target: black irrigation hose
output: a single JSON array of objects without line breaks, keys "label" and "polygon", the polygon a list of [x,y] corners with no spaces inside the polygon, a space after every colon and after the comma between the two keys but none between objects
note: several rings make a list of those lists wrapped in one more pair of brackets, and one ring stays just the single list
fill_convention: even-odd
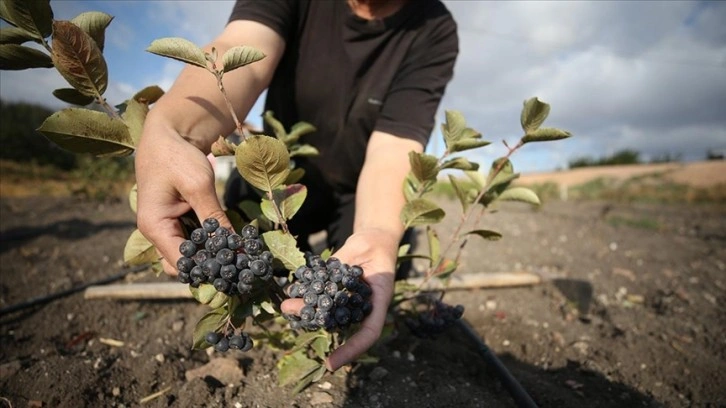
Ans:
[{"label": "black irrigation hose", "polygon": [[128,274],[140,271],[149,267],[147,263],[146,265],[141,265],[131,268],[125,269],[114,275],[91,282],[88,282],[82,285],[62,291],[29,299],[29,300],[5,307],[0,309],[0,315],[4,315],[32,307],[38,305],[44,304],[63,297],[82,291],[91,286],[106,284],[123,278]]},{"label": "black irrigation hose", "polygon": [[455,322],[467,336],[471,340],[477,345],[478,350],[488,365],[492,367],[502,383],[514,400],[518,407],[525,408],[537,408],[537,405],[527,392],[506,367],[502,362],[489,348],[480,337],[462,318]]}]

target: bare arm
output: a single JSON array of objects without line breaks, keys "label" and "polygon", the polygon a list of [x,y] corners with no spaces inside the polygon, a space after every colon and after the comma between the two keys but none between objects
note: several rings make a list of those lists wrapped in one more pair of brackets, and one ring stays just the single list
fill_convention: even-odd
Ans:
[{"label": "bare arm", "polygon": [[[408,154],[411,150],[421,152],[424,147],[418,142],[401,138],[382,132],[373,132],[366,151],[366,159],[358,182],[356,194],[356,210],[353,234],[335,256],[347,263],[363,266],[365,280],[370,284],[373,291],[372,298],[373,308],[371,313],[364,321],[359,331],[329,357],[327,365],[330,370],[335,370],[350,362],[371,347],[380,336],[386,317],[388,307],[392,298],[398,247],[404,231],[404,227],[399,215],[405,203],[402,187],[404,180],[410,169]],[[282,304],[285,313],[296,313],[303,306],[302,299],[291,299]]]},{"label": "bare arm", "polygon": [[[144,236],[154,244],[161,256],[164,269],[169,274],[176,274],[175,262],[179,255],[179,245],[185,239],[178,218],[193,209],[201,221],[209,217],[218,218],[223,226],[231,226],[224,213],[216,193],[213,169],[206,157],[212,143],[221,135],[228,135],[234,127],[234,123],[216,83],[216,78],[204,69],[190,66],[185,68],[171,88],[151,110],[146,120],[135,158],[138,193],[137,225]],[[247,45],[257,48],[266,55],[264,59],[224,75],[225,89],[239,117],[245,117],[260,94],[268,85],[284,49],[283,39],[271,29],[259,23],[248,21],[230,22],[222,34],[205,48],[215,47],[221,56],[231,46]]]}]

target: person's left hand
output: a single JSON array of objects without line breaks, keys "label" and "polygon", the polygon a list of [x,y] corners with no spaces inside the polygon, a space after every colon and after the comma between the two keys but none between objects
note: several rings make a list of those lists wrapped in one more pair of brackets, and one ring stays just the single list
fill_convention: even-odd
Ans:
[{"label": "person's left hand", "polygon": [[[366,351],[375,343],[380,336],[385,322],[388,309],[393,295],[395,271],[399,240],[387,231],[371,229],[354,233],[347,240],[343,247],[333,255],[345,263],[352,265],[359,265],[364,269],[363,277],[372,289],[371,301],[373,306],[371,312],[363,321],[358,331],[330,355],[326,363],[327,369],[334,371],[353,360]],[[288,299],[283,302],[281,306],[283,313],[298,315],[304,304],[302,299]]]}]

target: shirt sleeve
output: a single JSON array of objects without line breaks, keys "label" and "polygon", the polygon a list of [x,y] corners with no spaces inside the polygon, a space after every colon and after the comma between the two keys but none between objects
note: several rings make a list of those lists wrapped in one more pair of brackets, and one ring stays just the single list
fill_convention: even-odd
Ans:
[{"label": "shirt sleeve", "polygon": [[261,23],[271,28],[279,34],[285,39],[289,38],[289,35],[295,26],[294,20],[297,10],[298,2],[294,0],[237,0],[230,15],[228,22],[239,20],[249,20]]},{"label": "shirt sleeve", "polygon": [[447,12],[446,17],[427,21],[435,26],[424,32],[421,38],[413,44],[392,83],[387,93],[378,119],[375,126],[375,130],[418,141],[426,146],[431,135],[437,110],[447,85],[453,76],[453,71],[458,52],[458,43],[457,26],[451,15]]}]

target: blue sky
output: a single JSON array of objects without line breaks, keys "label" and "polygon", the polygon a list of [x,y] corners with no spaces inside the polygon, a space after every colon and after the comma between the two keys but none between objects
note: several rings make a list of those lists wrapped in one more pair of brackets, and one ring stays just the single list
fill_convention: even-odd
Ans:
[{"label": "blue sky", "polygon": [[[519,115],[523,99],[536,95],[553,106],[546,125],[569,129],[575,136],[565,141],[528,145],[513,157],[516,170],[527,172],[564,168],[571,159],[584,156],[601,157],[625,148],[640,151],[645,159],[667,154],[680,156],[685,160],[703,160],[708,149],[726,149],[726,23],[726,2],[678,1],[569,1],[549,2],[444,0],[459,26],[460,53],[455,72],[436,119],[441,122],[444,109],[461,110],[471,125],[495,143],[468,156],[484,165],[504,152],[501,140],[514,141],[520,136]],[[167,90],[183,65],[144,51],[155,38],[180,36],[200,44],[210,41],[223,27],[234,3],[229,1],[89,1],[51,0],[56,19],[69,19],[84,11],[103,11],[115,17],[106,33],[105,55],[110,69],[109,102],[119,103],[144,86],[156,84]],[[66,85],[54,70],[0,71],[0,97],[4,100],[23,100],[60,108],[64,105],[51,96],[52,90]],[[428,150],[437,153],[442,147],[437,125]],[[253,123],[260,124],[261,100],[247,118]]]}]

